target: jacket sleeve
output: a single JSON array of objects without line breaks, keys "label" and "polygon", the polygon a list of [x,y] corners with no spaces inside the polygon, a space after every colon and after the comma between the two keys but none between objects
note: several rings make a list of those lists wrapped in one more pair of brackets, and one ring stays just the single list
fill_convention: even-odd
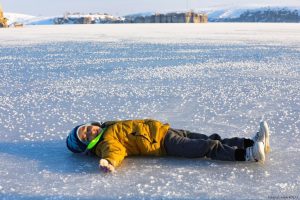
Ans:
[{"label": "jacket sleeve", "polygon": [[114,167],[118,167],[127,155],[125,147],[117,140],[115,139],[111,139],[109,140],[103,140],[100,145],[101,147],[101,158],[104,159],[108,160]]}]

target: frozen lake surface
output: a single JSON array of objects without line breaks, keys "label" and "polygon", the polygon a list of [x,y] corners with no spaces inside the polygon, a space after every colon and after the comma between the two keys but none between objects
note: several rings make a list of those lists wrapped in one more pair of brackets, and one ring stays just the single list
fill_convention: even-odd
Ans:
[{"label": "frozen lake surface", "polygon": [[[0,199],[199,199],[265,199],[300,198],[300,28],[299,24],[219,24],[145,24],[41,26],[25,27],[21,29],[0,29]],[[170,123],[173,128],[182,128],[207,134],[218,133],[224,137],[240,136],[251,138],[258,129],[259,122],[263,119],[268,121],[271,129],[271,152],[267,157],[265,164],[213,161],[205,159],[161,158],[126,158],[114,174],[104,174],[97,169],[98,158],[94,157],[74,155],[65,148],[65,139],[70,129],[76,125],[93,120],[102,121],[134,118],[152,118]]]}]

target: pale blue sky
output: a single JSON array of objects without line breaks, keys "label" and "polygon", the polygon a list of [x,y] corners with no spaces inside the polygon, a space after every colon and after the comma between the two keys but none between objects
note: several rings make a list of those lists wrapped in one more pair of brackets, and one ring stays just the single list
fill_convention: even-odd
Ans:
[{"label": "pale blue sky", "polygon": [[151,11],[149,12],[161,12],[180,11],[188,9],[201,10],[201,8],[214,7],[227,7],[245,5],[245,6],[252,5],[268,5],[291,6],[300,6],[300,0],[229,0],[220,1],[214,0],[166,0],[0,0],[0,2],[5,12],[24,13],[22,14],[39,15],[47,16],[56,15],[61,15],[67,11],[74,12],[80,12],[85,13],[94,12],[107,13],[120,16],[128,14]]}]

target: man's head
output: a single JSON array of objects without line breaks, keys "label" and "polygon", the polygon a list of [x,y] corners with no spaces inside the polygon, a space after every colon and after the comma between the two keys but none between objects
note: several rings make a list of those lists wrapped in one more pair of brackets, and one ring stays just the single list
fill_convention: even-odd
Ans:
[{"label": "man's head", "polygon": [[90,123],[84,124],[77,126],[71,130],[66,140],[67,146],[69,150],[75,153],[81,153],[85,151],[87,147],[88,144],[99,135],[102,129],[101,128],[100,123],[94,122],[96,123]]}]

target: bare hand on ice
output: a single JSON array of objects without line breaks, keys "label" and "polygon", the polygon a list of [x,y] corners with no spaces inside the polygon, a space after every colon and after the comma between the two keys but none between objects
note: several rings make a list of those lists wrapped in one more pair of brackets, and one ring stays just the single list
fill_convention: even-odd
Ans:
[{"label": "bare hand on ice", "polygon": [[101,159],[99,162],[99,167],[102,171],[106,173],[109,172],[114,172],[115,170],[114,166],[113,166],[105,159]]}]

